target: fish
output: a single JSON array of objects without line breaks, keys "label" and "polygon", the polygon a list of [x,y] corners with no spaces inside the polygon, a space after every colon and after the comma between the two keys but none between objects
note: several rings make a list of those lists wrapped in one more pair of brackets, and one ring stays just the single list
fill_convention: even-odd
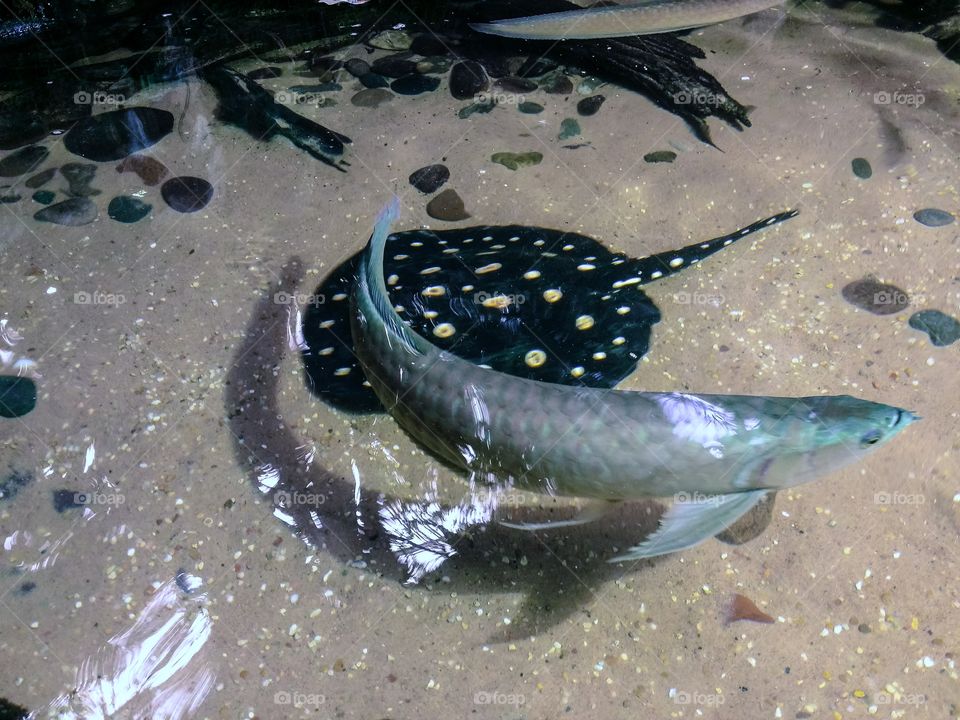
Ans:
[{"label": "fish", "polygon": [[862,458],[888,442],[918,418],[910,410],[848,396],[790,397],[630,391],[562,385],[521,378],[478,366],[437,347],[408,327],[390,302],[383,273],[384,255],[391,224],[400,214],[396,198],[381,213],[359,263],[351,300],[351,325],[358,359],[376,395],[401,427],[422,446],[452,466],[470,473],[472,482],[483,479],[545,494],[593,499],[598,502],[581,519],[516,527],[530,531],[586,522],[601,516],[594,508],[647,497],[675,497],[656,531],[641,543],[612,558],[610,562],[636,561],[689,548],[725,530],[772,491],[804,483]]},{"label": "fish", "polygon": [[474,23],[469,26],[479,32],[511,38],[539,40],[583,40],[676,32],[719,23],[758,12],[782,4],[785,0],[647,0],[625,4],[564,11],[500,20],[489,23]]},{"label": "fish", "polygon": [[[416,230],[392,234],[387,238],[386,270],[390,300],[416,332],[431,338],[439,347],[474,363],[516,376],[562,384],[612,388],[635,371],[638,360],[649,350],[653,326],[661,320],[660,309],[640,287],[684,270],[745,237],[796,216],[789,210],[720,237],[638,259],[610,250],[590,236],[546,228],[517,225],[472,227],[446,230]],[[308,385],[314,395],[340,410],[357,413],[384,411],[357,364],[350,327],[349,301],[360,253],[337,266],[309,296],[302,298],[303,361]],[[280,303],[298,298],[282,296]]]},{"label": "fish", "polygon": [[353,143],[350,138],[313,121],[277,102],[272,94],[247,76],[220,65],[214,65],[200,71],[199,75],[215,89],[219,102],[217,112],[218,118],[242,128],[258,140],[268,140],[277,135],[285,136],[289,141],[315,158],[342,172],[346,172],[341,166],[345,144]]}]

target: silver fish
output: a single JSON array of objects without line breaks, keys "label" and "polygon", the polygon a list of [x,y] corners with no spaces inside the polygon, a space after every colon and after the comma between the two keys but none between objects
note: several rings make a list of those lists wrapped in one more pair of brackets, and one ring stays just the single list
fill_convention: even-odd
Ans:
[{"label": "silver fish", "polygon": [[472,28],[480,32],[512,38],[552,40],[589,39],[653,34],[680,31],[719,23],[761,11],[783,3],[784,0],[651,0],[621,5],[566,11],[502,20],[490,23],[471,24]]},{"label": "silver fish", "polygon": [[[633,560],[677,551],[694,545],[724,530],[763,498],[768,491],[801,484],[861,458],[896,435],[917,418],[908,410],[846,396],[783,397],[623,391],[560,385],[511,376],[475,365],[441,350],[409,329],[389,302],[382,270],[386,238],[400,208],[396,200],[382,212],[361,262],[352,296],[352,329],[357,356],[379,400],[410,435],[441,458],[482,478],[492,478],[538,492],[608,501],[670,496],[676,498],[654,535],[611,561]],[[596,519],[592,513],[563,525]]]}]

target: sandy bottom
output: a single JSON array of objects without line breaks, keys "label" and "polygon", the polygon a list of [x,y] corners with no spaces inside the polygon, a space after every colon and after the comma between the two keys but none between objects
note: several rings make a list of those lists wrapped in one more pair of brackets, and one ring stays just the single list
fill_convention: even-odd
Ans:
[{"label": "sandy bottom", "polygon": [[[547,110],[535,117],[507,105],[462,121],[447,90],[362,110],[347,102],[355,81],[347,81],[338,106],[303,111],[352,137],[348,173],[335,172],[280,139],[264,144],[212,119],[213,91],[195,81],[182,127],[149,151],[178,174],[206,176],[215,185],[214,200],[189,216],[166,209],[157,190],[104,164],[97,174],[99,221],[76,229],[37,223],[29,199],[0,211],[4,316],[23,339],[9,350],[37,361],[40,398],[34,413],[0,424],[0,466],[34,474],[35,481],[0,503],[0,685],[6,698],[40,712],[72,705],[76,717],[556,718],[561,717],[946,717],[956,715],[960,596],[957,346],[937,348],[906,323],[914,309],[936,308],[956,316],[960,305],[958,225],[929,229],[911,218],[922,207],[958,212],[960,67],[944,59],[930,41],[873,28],[862,18],[806,7],[781,23],[775,13],[697,33],[692,40],[708,51],[707,65],[739,100],[756,106],[746,133],[711,123],[718,151],[697,142],[682,123],[632,92],[606,85],[601,113],[581,120],[583,148],[562,149],[557,130],[580,97],[530,93]],[[473,218],[457,225],[522,223],[578,231],[637,257],[720,235],[777,211],[798,207],[800,217],[738,244],[688,272],[645,288],[664,312],[649,353],[624,388],[784,395],[849,394],[913,409],[924,419],[860,464],[779,495],[773,521],[762,536],[740,547],[711,542],[652,562],[609,566],[604,558],[640,539],[655,517],[648,506],[629,507],[603,524],[527,534],[492,525],[456,544],[457,555],[421,584],[404,584],[405,573],[355,503],[375,506],[379,498],[462,498],[465,482],[422,452],[385,416],[350,417],[333,411],[305,391],[299,357],[290,344],[291,306],[273,301],[277,290],[305,293],[366,241],[376,214],[394,192],[403,200],[402,228],[453,226],[427,217],[424,197],[406,183],[413,169],[444,161]],[[318,524],[304,542],[260,491],[273,469],[315,492]],[[839,295],[842,286],[870,273],[911,293],[912,309],[884,317],[856,310]],[[155,212],[139,224],[121,225],[106,218],[106,198],[141,190]],[[776,622],[723,624],[723,609],[733,593],[746,594]],[[136,101],[181,113],[187,94],[183,84],[156,88]],[[543,163],[514,172],[489,161],[493,151],[541,151]],[[88,507],[56,512],[50,498],[58,488],[94,494]],[[850,169],[855,156],[869,159],[874,177],[860,181]],[[674,164],[646,164],[645,152],[677,150]],[[76,293],[112,293],[115,303],[79,304]],[[289,67],[270,89],[306,82]],[[58,142],[51,142],[51,165],[74,160]]]}]

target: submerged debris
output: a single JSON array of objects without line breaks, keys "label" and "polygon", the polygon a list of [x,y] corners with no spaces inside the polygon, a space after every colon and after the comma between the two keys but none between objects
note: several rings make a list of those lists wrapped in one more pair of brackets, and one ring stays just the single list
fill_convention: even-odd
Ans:
[{"label": "submerged debris", "polygon": [[724,611],[724,624],[726,625],[743,620],[760,623],[771,624],[775,622],[774,618],[761,610],[754,602],[742,594],[736,592],[725,606]]},{"label": "submerged debris", "polygon": [[494,153],[491,157],[492,162],[502,165],[508,169],[516,171],[520,168],[539,164],[543,158],[542,153],[534,151],[522,153],[506,152]]}]

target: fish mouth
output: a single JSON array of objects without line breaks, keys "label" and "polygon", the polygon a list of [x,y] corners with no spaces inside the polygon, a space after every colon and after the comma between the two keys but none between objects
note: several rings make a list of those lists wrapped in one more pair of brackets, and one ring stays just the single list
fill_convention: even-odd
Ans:
[{"label": "fish mouth", "polygon": [[897,417],[893,427],[905,426],[917,421],[922,420],[922,417],[912,411],[897,408]]}]

